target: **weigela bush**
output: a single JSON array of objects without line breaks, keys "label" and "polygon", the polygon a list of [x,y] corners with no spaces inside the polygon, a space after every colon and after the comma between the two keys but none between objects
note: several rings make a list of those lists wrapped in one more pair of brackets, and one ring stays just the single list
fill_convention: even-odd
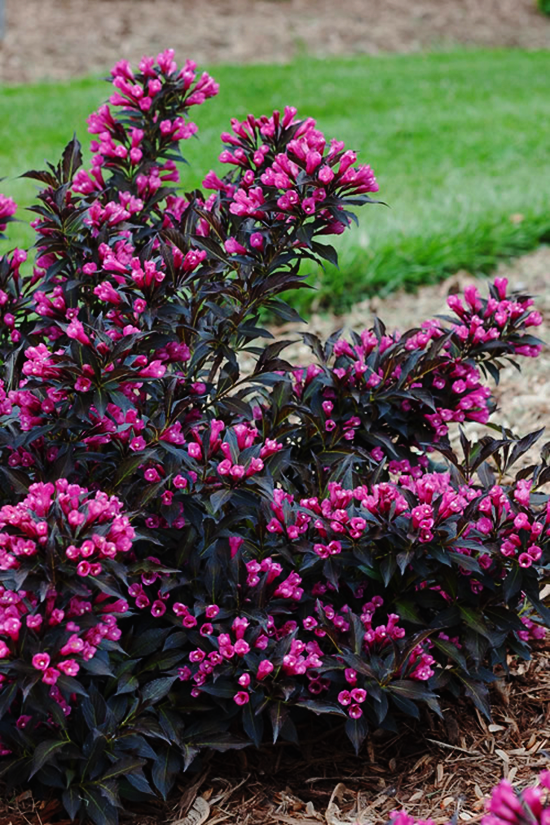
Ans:
[{"label": "weigela bush", "polygon": [[[42,184],[34,210],[37,254],[32,271],[26,271],[26,252],[17,249],[0,259],[0,466],[3,476],[0,505],[0,770],[6,781],[59,789],[69,816],[113,824],[124,800],[167,795],[178,774],[206,750],[261,744],[266,721],[274,736],[297,741],[298,727],[309,714],[334,714],[358,750],[371,727],[397,728],[404,713],[418,718],[422,704],[439,713],[438,695],[465,693],[488,714],[487,686],[510,652],[527,657],[531,640],[542,638],[550,615],[540,600],[550,541],[550,506],[543,487],[550,479],[545,459],[514,474],[513,466],[542,433],[519,438],[493,424],[498,437],[471,442],[462,432],[460,457],[450,447],[449,429],[471,422],[491,425],[494,404],[486,379],[495,378],[509,359],[538,356],[542,345],[529,331],[542,321],[529,296],[509,293],[505,279],[496,279],[485,299],[473,286],[448,301],[452,316],[430,320],[407,332],[388,331],[378,319],[370,329],[321,341],[306,332],[311,363],[297,367],[282,359],[285,346],[260,325],[264,315],[297,318],[280,294],[301,285],[300,261],[336,259],[324,236],[343,232],[378,187],[372,171],[338,140],[327,141],[311,119],[300,120],[294,109],[232,122],[219,159],[230,171],[205,175],[203,192],[178,193],[180,143],[196,134],[188,112],[217,94],[217,84],[188,60],[181,70],[168,51],[142,60],[136,74],[124,60],[112,69],[113,96],[89,118],[92,162],[86,170],[75,138],[58,164],[26,174]],[[0,230],[13,220],[15,203],[1,197]]]}]

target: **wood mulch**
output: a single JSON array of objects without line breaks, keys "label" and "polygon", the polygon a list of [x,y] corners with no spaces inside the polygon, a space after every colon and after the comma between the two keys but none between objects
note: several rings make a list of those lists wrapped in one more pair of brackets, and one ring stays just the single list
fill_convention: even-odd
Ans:
[{"label": "wood mulch", "polygon": [[179,61],[189,56],[203,66],[218,63],[284,62],[299,54],[320,56],[401,52],[451,48],[456,45],[550,49],[550,19],[537,11],[535,0],[346,0],[336,3],[330,0],[150,0],[6,0],[6,35],[0,46],[0,82],[24,82],[46,78],[61,79],[93,72],[102,73],[123,57],[136,64],[141,56],[173,46]]}]

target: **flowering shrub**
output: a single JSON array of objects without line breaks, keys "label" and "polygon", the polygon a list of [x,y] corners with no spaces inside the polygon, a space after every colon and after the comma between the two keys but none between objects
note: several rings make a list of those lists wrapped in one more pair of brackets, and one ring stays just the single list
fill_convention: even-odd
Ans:
[{"label": "flowering shrub", "polygon": [[[372,171],[338,140],[327,141],[311,119],[299,120],[294,109],[232,122],[219,159],[230,171],[205,175],[203,192],[177,193],[179,144],[197,132],[187,113],[218,92],[216,83],[189,61],[179,70],[170,51],[142,60],[136,74],[124,60],[111,71],[115,94],[90,119],[92,163],[83,170],[78,141],[69,143],[59,164],[26,174],[43,185],[34,209],[38,254],[31,272],[25,270],[26,253],[18,249],[0,259],[0,498],[0,772],[8,782],[59,788],[69,816],[114,823],[124,800],[165,794],[204,748],[223,750],[262,742],[267,721],[274,738],[298,739],[296,724],[310,712],[339,716],[357,750],[373,725],[396,729],[404,713],[418,717],[423,703],[439,713],[438,694],[464,692],[487,714],[487,685],[510,651],[528,657],[530,641],[543,637],[550,614],[538,597],[550,543],[550,505],[542,490],[550,475],[546,460],[514,474],[513,465],[542,433],[519,438],[503,430],[472,444],[462,432],[460,457],[450,449],[449,428],[469,421],[488,423],[495,407],[485,379],[497,377],[507,359],[538,356],[542,344],[529,333],[542,320],[528,295],[508,294],[506,280],[496,279],[485,299],[472,287],[448,300],[452,316],[427,321],[408,333],[388,332],[378,319],[372,329],[322,342],[306,332],[312,362],[302,369],[281,358],[287,342],[257,343],[272,336],[259,324],[262,313],[295,318],[280,293],[301,285],[301,259],[335,260],[335,252],[322,236],[342,233],[378,187]],[[0,197],[0,230],[13,218],[15,203]],[[243,373],[242,355],[256,359],[254,368]]]},{"label": "flowering shrub", "polygon": [[[493,790],[490,797],[486,802],[486,808],[488,812],[481,820],[481,825],[525,825],[529,824],[546,825],[550,818],[550,809],[548,791],[550,787],[550,771],[543,771],[539,777],[539,785],[532,787],[528,787],[518,794],[507,780],[502,780]],[[391,825],[434,825],[433,820],[417,820],[403,811],[391,814]]]}]

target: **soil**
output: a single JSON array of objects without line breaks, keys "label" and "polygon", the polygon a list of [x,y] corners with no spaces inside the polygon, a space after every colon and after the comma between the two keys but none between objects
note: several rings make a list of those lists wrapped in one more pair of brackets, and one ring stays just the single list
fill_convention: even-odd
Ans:
[{"label": "soil", "polygon": [[136,63],[142,55],[173,47],[179,60],[189,56],[202,65],[217,63],[283,62],[303,53],[319,56],[419,51],[430,48],[443,49],[458,45],[544,49],[550,48],[550,18],[537,11],[536,0],[346,0],[336,3],[332,0],[133,0],[0,0],[0,8],[5,2],[5,37],[0,46],[0,82],[23,82],[45,78],[62,79],[93,72],[104,72],[121,57]]}]

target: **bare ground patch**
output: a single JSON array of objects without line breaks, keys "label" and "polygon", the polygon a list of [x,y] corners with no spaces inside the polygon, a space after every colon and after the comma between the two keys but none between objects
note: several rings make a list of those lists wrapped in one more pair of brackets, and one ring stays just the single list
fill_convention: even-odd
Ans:
[{"label": "bare ground patch", "polygon": [[225,63],[285,62],[301,52],[317,56],[408,52],[461,45],[537,49],[550,48],[550,19],[537,11],[535,0],[364,0],[248,0],[68,0],[6,0],[6,37],[0,45],[0,82],[24,82],[46,78],[61,79],[93,72],[103,72],[121,57],[136,63],[142,55],[173,46],[180,61],[189,56],[200,64]]}]

